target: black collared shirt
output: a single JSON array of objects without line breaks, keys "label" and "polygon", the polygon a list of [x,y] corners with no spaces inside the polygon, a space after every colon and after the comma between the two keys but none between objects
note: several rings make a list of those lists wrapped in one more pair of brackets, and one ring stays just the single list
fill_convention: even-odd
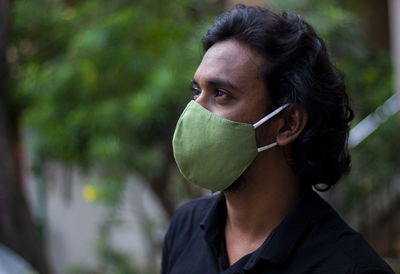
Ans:
[{"label": "black collared shirt", "polygon": [[377,255],[360,234],[351,229],[328,204],[313,191],[309,190],[304,194],[282,222],[269,236],[263,244],[255,251],[243,257],[233,265],[229,266],[225,243],[224,229],[226,220],[226,207],[224,195],[221,193],[191,201],[180,208],[175,215],[166,234],[163,249],[162,268],[161,273],[181,274],[248,273],[316,273],[330,274],[353,273],[394,273],[386,263]]}]

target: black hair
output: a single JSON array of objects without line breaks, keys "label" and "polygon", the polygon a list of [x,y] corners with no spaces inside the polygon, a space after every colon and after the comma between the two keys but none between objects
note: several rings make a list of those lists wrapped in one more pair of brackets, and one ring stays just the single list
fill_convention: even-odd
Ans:
[{"label": "black hair", "polygon": [[[293,144],[290,157],[291,166],[294,172],[300,174],[302,181],[309,185],[314,185],[318,190],[327,190],[337,182],[342,175],[350,170],[350,156],[347,149],[347,140],[349,129],[348,123],[353,119],[353,112],[350,108],[343,77],[330,60],[324,41],[316,34],[313,28],[298,15],[288,10],[279,15],[267,8],[236,5],[233,9],[219,16],[202,40],[204,49],[208,50],[213,44],[230,39],[235,40],[248,46],[263,56],[265,61],[260,70],[260,75],[267,88],[272,109],[287,103],[292,104],[301,104],[309,116],[305,128]],[[326,186],[321,189],[321,185]]]}]

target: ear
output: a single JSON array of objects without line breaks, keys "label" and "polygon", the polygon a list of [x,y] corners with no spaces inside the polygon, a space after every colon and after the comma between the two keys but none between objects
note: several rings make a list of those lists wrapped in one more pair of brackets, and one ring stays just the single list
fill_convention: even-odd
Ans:
[{"label": "ear", "polygon": [[289,106],[285,114],[286,114],[281,120],[280,124],[280,128],[276,140],[278,146],[286,146],[296,140],[305,127],[307,123],[308,117],[307,113],[302,105],[298,104],[294,104]]}]

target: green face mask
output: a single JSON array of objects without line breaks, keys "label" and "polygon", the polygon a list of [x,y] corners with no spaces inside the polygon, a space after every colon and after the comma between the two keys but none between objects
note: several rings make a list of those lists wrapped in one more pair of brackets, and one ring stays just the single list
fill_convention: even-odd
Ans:
[{"label": "green face mask", "polygon": [[287,106],[287,104],[277,109],[253,125],[251,124],[236,122],[223,118],[209,111],[193,100],[186,107],[178,121],[173,138],[173,150],[175,159],[179,169],[184,177],[189,181],[202,187],[214,191],[219,191],[228,188],[247,168],[253,161],[257,155],[257,153],[276,146],[276,142],[266,146],[258,148],[256,144],[255,129],[277,114]]}]

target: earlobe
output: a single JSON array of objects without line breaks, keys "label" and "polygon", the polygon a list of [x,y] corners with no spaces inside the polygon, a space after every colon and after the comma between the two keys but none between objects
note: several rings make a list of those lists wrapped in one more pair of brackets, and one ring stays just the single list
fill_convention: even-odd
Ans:
[{"label": "earlobe", "polygon": [[303,106],[298,104],[294,104],[289,107],[286,114],[282,119],[281,126],[278,133],[276,141],[279,146],[286,146],[295,141],[304,129],[307,123],[308,117],[307,113]]}]

